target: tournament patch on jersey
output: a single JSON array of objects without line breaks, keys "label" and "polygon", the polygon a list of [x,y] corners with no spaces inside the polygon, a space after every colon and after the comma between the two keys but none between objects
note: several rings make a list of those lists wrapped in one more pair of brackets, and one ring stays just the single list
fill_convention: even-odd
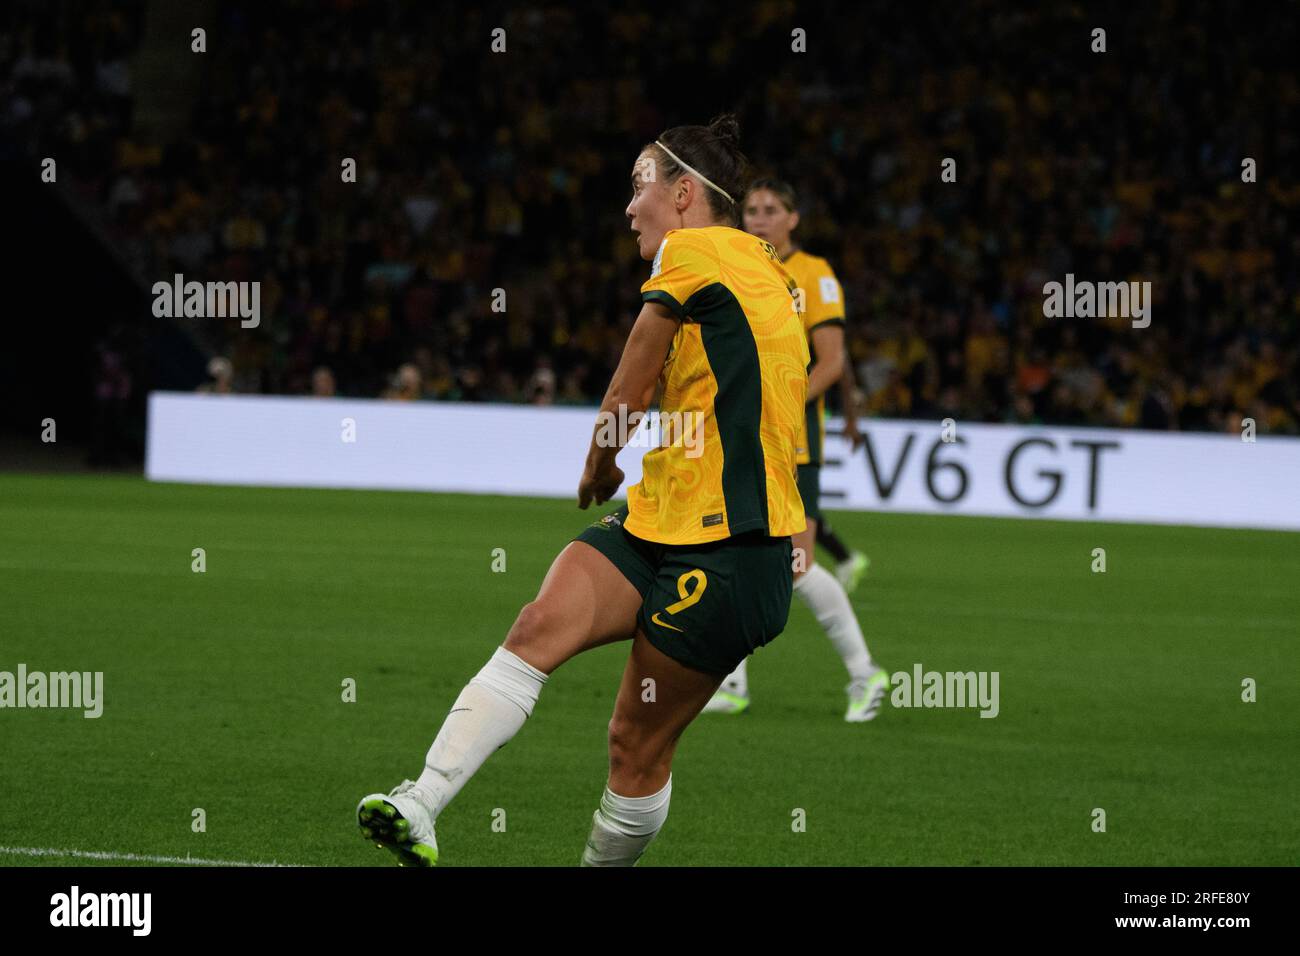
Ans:
[{"label": "tournament patch on jersey", "polygon": [[820,278],[819,282],[821,298],[823,303],[835,303],[840,301],[839,283],[832,277],[827,276]]}]

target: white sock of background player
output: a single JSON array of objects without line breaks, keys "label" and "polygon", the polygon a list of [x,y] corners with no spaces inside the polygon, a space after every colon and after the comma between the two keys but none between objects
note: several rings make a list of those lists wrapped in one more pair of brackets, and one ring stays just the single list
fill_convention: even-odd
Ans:
[{"label": "white sock of background player", "polygon": [[866,679],[874,668],[862,631],[846,592],[834,575],[818,563],[812,563],[805,573],[795,578],[794,591],[812,612],[841,657],[852,680]]}]

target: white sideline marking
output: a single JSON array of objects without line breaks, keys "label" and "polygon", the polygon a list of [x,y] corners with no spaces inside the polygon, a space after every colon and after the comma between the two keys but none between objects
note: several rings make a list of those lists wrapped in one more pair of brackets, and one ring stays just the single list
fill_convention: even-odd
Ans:
[{"label": "white sideline marking", "polygon": [[251,867],[285,867],[296,866],[300,864],[290,864],[224,860],[216,860],[192,857],[149,855],[100,851],[85,851],[70,849],[19,847],[0,846],[0,855],[15,855],[35,857],[68,857],[109,861],[123,861],[206,866]]}]

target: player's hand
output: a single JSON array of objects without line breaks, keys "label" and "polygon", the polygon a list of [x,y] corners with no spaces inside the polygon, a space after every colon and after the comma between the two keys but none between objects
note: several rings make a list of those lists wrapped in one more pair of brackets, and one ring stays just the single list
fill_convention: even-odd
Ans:
[{"label": "player's hand", "polygon": [[850,441],[851,445],[851,451],[855,451],[865,443],[865,437],[861,431],[857,427],[856,423],[846,422],[843,434],[846,439]]},{"label": "player's hand", "polygon": [[598,505],[610,500],[620,487],[624,479],[624,473],[616,464],[611,464],[599,472],[593,472],[589,467],[583,474],[578,491],[578,500],[579,508],[585,510],[594,501]]}]

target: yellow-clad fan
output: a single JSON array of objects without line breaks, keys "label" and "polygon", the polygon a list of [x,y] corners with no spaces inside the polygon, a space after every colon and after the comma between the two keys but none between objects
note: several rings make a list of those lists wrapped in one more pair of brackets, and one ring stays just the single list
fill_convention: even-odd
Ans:
[{"label": "yellow-clad fan", "polygon": [[[846,584],[815,561],[813,554],[822,518],[819,507],[821,465],[824,440],[824,404],[826,390],[844,378],[844,304],[842,290],[827,260],[798,249],[791,237],[799,219],[793,188],[777,180],[759,180],[752,185],[743,204],[744,229],[772,244],[796,283],[796,297],[804,306],[804,325],[811,357],[806,408],[797,453],[800,492],[808,518],[808,529],[795,537],[795,593],[805,602],[841,657],[848,672],[846,722],[867,722],[877,717],[889,686],[888,673],[873,662],[847,594]],[[750,705],[746,663],[743,659],[705,708],[707,712],[735,714],[745,711]],[[851,401],[846,409],[846,421],[854,418]]]},{"label": "yellow-clad fan", "polygon": [[[501,647],[460,693],[426,756],[423,772],[386,795],[374,793],[360,801],[357,818],[364,837],[394,852],[403,865],[428,866],[437,860],[434,820],[488,756],[512,738],[530,715],[550,672],[588,648],[626,639],[633,642],[609,729],[609,777],[581,860],[586,865],[632,865],[666,819],[671,789],[671,766],[678,739],[739,661],[784,630],[792,594],[792,536],[807,528],[795,471],[807,386],[808,343],[793,294],[795,284],[770,244],[738,229],[744,167],[735,118],[722,116],[709,125],[673,127],[642,149],[631,171],[632,198],[626,210],[643,259],[653,261],[639,313],[605,397],[578,490],[579,507],[608,501],[623,482],[614,456],[632,435],[609,422],[635,422],[661,387],[660,417],[669,423],[664,441],[643,459],[643,480],[628,491],[628,504],[587,527],[554,561],[535,600],[522,609]],[[643,703],[647,679],[655,686],[655,706]]]}]

